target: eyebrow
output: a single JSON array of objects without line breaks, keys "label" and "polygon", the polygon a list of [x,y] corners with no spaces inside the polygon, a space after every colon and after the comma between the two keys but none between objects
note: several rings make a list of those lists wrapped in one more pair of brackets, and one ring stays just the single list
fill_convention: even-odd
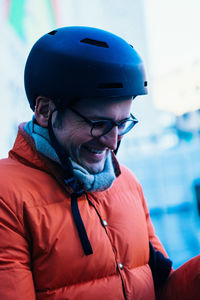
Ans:
[{"label": "eyebrow", "polygon": [[88,116],[86,117],[92,121],[97,121],[95,120],[101,121],[105,121],[103,120],[108,121],[114,121],[119,122],[126,121],[130,119],[131,115],[129,113],[129,117],[127,117],[123,119],[118,120],[114,120],[114,119],[103,116],[94,115],[92,116]]}]

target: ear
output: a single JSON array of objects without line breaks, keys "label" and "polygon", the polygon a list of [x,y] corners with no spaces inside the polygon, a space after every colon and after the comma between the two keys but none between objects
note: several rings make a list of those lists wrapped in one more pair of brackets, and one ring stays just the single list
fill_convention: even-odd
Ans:
[{"label": "ear", "polygon": [[48,126],[48,122],[51,112],[55,109],[55,105],[51,99],[45,97],[39,96],[36,99],[35,113],[35,117],[39,125],[43,127],[47,127]]}]

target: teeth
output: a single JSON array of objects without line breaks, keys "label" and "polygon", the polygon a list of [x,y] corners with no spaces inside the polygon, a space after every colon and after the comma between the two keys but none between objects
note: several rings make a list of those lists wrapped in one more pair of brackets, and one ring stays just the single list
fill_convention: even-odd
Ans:
[{"label": "teeth", "polygon": [[91,148],[87,147],[87,149],[93,153],[100,154],[104,152],[104,151]]}]

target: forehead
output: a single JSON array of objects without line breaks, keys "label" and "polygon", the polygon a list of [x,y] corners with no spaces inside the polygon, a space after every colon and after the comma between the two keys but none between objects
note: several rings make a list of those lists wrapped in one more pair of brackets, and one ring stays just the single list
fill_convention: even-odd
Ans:
[{"label": "forehead", "polygon": [[125,111],[129,110],[132,102],[132,97],[120,97],[116,98],[98,98],[82,99],[77,102],[72,106],[84,112],[93,113],[91,112],[97,113],[95,112],[104,113],[109,112],[111,111],[116,112],[120,110]]}]

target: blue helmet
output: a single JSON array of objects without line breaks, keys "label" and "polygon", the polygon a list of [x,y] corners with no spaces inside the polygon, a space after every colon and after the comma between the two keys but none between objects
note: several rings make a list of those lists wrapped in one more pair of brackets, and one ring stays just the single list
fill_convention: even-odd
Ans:
[{"label": "blue helmet", "polygon": [[44,96],[52,99],[57,107],[63,108],[73,101],[81,98],[114,97],[127,97],[147,94],[147,84],[143,62],[134,48],[123,39],[113,34],[103,30],[94,28],[74,26],[75,27],[63,27],[50,32],[41,37],[34,45],[31,50],[26,63],[24,76],[26,93],[31,107],[34,110],[36,96]]}]

